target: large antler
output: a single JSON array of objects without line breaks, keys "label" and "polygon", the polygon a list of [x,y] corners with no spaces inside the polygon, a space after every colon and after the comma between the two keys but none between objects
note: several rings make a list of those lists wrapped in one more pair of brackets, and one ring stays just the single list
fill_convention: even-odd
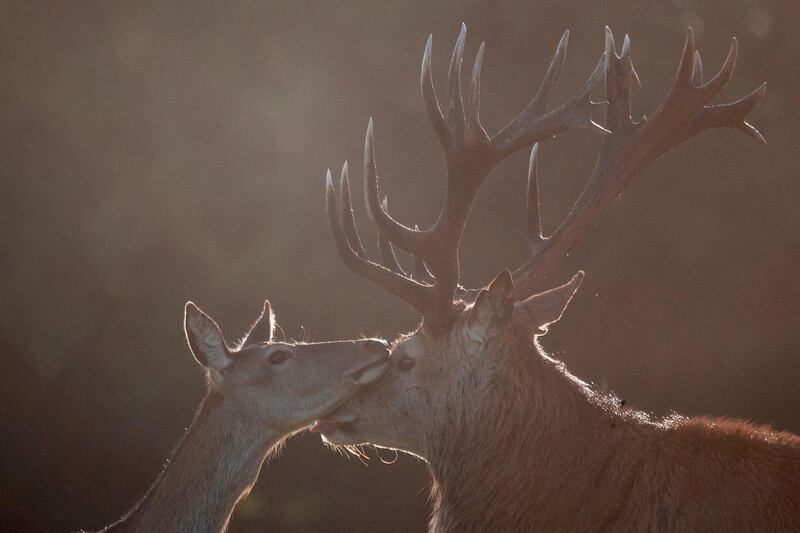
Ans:
[{"label": "large antler", "polygon": [[723,89],[732,76],[738,49],[736,38],[732,40],[729,53],[719,73],[704,85],[702,62],[694,44],[693,33],[689,27],[683,54],[672,86],[667,96],[650,119],[634,122],[630,117],[631,84],[639,81],[630,58],[630,39],[625,36],[621,52],[617,55],[612,32],[606,27],[606,54],[605,82],[608,105],[606,125],[613,133],[604,137],[594,169],[583,191],[567,216],[549,238],[543,237],[539,217],[536,163],[537,147],[532,149],[529,170],[529,216],[528,235],[531,245],[531,258],[513,273],[516,297],[520,298],[533,293],[562,257],[572,250],[622,191],[647,165],[686,140],[707,129],[732,127],[763,143],[765,138],[744,119],[765,93],[766,84],[734,103],[709,106],[710,101]]},{"label": "large antler", "polygon": [[[707,105],[731,79],[737,51],[736,39],[718,76],[703,85],[702,64],[690,29],[683,55],[671,90],[651,119],[635,123],[630,116],[631,83],[639,81],[630,58],[630,40],[626,35],[621,52],[618,56],[610,29],[606,28],[606,50],[592,76],[574,98],[554,111],[545,112],[546,104],[556,86],[564,63],[568,31],[562,37],[540,88],[528,107],[498,134],[489,139],[479,120],[479,91],[483,44],[477,54],[468,91],[462,91],[460,72],[466,29],[463,25],[450,64],[447,108],[442,114],[430,75],[431,37],[426,46],[422,65],[421,88],[430,119],[444,150],[447,165],[448,181],[445,203],[435,224],[425,231],[404,226],[388,215],[386,201],[380,202],[375,161],[372,120],[368,126],[365,147],[365,196],[368,214],[378,227],[383,265],[369,261],[358,237],[351,207],[346,163],[342,173],[338,197],[328,172],[327,183],[328,214],[339,253],[351,268],[416,306],[423,313],[426,326],[435,330],[446,326],[452,318],[459,277],[458,246],[465,222],[482,181],[499,161],[523,147],[533,144],[529,169],[528,194],[528,233],[532,257],[513,273],[516,300],[530,296],[554,267],[583,237],[630,181],[652,161],[703,130],[720,127],[734,127],[763,143],[762,135],[743,119],[764,95],[765,84],[738,102],[722,105]],[[570,128],[591,128],[605,133],[594,171],[569,214],[550,237],[542,236],[537,179],[537,142]],[[611,132],[591,121],[591,88],[604,72],[607,101],[607,126]],[[398,263],[391,244],[412,253],[417,261],[414,275],[407,274]],[[476,291],[460,291],[460,297],[469,300]]]},{"label": "large antler", "polygon": [[[459,278],[458,246],[465,222],[481,184],[498,162],[520,149],[569,129],[588,128],[607,133],[605,129],[592,121],[591,114],[595,104],[589,98],[590,91],[603,74],[603,56],[582,89],[569,101],[555,110],[546,113],[547,103],[558,83],[563,66],[569,33],[565,32],[555,52],[539,91],[527,107],[498,134],[490,138],[481,124],[479,115],[480,73],[485,48],[483,43],[476,56],[469,85],[466,90],[462,87],[461,70],[467,28],[463,24],[450,61],[447,102],[443,113],[435,92],[431,75],[432,35],[428,38],[422,62],[421,89],[430,120],[445,153],[448,182],[445,203],[434,226],[424,230],[404,226],[389,215],[378,190],[372,119],[367,129],[364,159],[365,197],[368,214],[377,226],[381,237],[380,245],[384,266],[369,260],[358,238],[351,208],[347,166],[342,171],[338,196],[328,171],[326,192],[329,219],[338,251],[347,265],[418,308],[424,315],[426,327],[439,329],[447,325],[453,316],[454,300]],[[392,244],[414,255],[416,259],[415,276],[405,273],[395,258]]]}]

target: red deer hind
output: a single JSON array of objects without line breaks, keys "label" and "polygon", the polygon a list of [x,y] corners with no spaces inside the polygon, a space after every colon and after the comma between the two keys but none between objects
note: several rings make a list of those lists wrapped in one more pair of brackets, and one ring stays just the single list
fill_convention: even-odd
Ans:
[{"label": "red deer hind", "polygon": [[185,332],[192,354],[206,372],[207,391],[185,436],[175,449],[168,465],[138,504],[120,520],[101,531],[164,532],[217,532],[226,530],[234,507],[251,489],[268,454],[277,449],[286,438],[342,404],[360,387],[377,379],[386,371],[388,351],[385,342],[371,339],[308,344],[302,343],[292,344],[272,341],[275,323],[270,304],[266,301],[262,313],[239,346],[229,347],[216,323],[192,303],[187,303],[185,311]]},{"label": "red deer hind", "polygon": [[[585,86],[564,105],[548,112],[547,103],[556,86],[564,63],[568,33],[561,39],[540,89],[527,108],[497,135],[488,136],[479,119],[480,72],[485,46],[478,51],[469,83],[462,87],[461,70],[466,30],[463,25],[450,61],[446,102],[441,108],[431,80],[431,38],[423,53],[421,92],[446,159],[447,187],[444,205],[434,226],[422,230],[406,227],[390,216],[378,188],[372,121],[366,133],[364,171],[367,213],[379,229],[381,262],[370,261],[359,239],[353,216],[346,165],[337,191],[327,173],[327,212],[337,250],[348,267],[416,307],[424,317],[420,328],[394,342],[388,374],[311,428],[334,445],[365,443],[408,451],[426,459],[433,478],[431,531],[800,531],[800,437],[743,422],[674,416],[662,420],[621,406],[617,398],[594,391],[541,348],[537,340],[559,318],[582,281],[582,271],[565,284],[542,292],[542,285],[559,260],[571,251],[623,190],[649,163],[700,132],[719,127],[732,127],[763,143],[763,136],[744,119],[766,92],[764,85],[732,104],[709,104],[731,78],[737,54],[735,39],[719,74],[704,83],[702,64],[690,29],[673,84],[659,108],[644,121],[631,120],[631,84],[639,82],[631,60],[628,36],[618,55],[610,29],[606,31],[605,52]],[[527,226],[531,257],[512,273],[503,269],[485,289],[469,290],[459,286],[459,243],[466,219],[481,185],[498,161],[531,144]],[[567,216],[550,236],[544,237],[540,223],[536,143],[573,128],[589,128],[602,134],[599,156],[584,189]],[[603,79],[607,98],[605,128],[593,123],[590,91]],[[414,273],[407,273],[395,258],[395,246],[415,257]]]}]

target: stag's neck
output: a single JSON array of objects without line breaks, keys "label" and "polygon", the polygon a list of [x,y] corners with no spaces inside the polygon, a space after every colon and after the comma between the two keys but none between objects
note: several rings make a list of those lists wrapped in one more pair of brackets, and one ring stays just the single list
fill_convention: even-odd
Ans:
[{"label": "stag's neck", "polygon": [[253,486],[268,452],[280,442],[280,435],[245,420],[219,393],[211,391],[207,394],[200,406],[193,422],[165,469],[138,505],[114,527],[124,531],[163,531],[216,532],[225,530],[235,505]]},{"label": "stag's neck", "polygon": [[518,382],[501,385],[499,397],[484,389],[483,398],[472,403],[476,405],[489,398],[488,407],[472,414],[464,412],[463,419],[455,423],[457,430],[448,432],[446,428],[430,442],[436,442],[429,452],[429,464],[434,480],[431,531],[525,531],[538,530],[567,531],[579,524],[585,501],[608,500],[608,521],[617,513],[616,502],[623,502],[635,481],[639,466],[635,447],[651,446],[650,428],[622,413],[611,399],[594,395],[585,384],[568,373],[563,365],[545,356],[536,344],[528,343],[525,348],[534,364],[521,373]]}]

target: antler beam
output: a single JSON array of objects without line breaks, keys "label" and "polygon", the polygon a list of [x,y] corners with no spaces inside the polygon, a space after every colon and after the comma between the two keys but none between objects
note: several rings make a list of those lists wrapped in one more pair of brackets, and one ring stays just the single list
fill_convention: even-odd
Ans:
[{"label": "antler beam", "polygon": [[[463,25],[453,50],[449,69],[446,106],[442,112],[432,81],[431,70],[432,36],[428,38],[423,56],[421,72],[421,89],[430,120],[444,152],[447,170],[447,189],[445,202],[433,227],[422,230],[405,226],[390,216],[380,199],[372,119],[367,128],[364,152],[364,190],[367,213],[376,225],[380,235],[379,245],[385,266],[369,261],[360,246],[354,224],[350,225],[347,209],[344,213],[344,221],[331,222],[338,250],[347,264],[379,284],[390,283],[387,289],[418,307],[425,317],[426,327],[441,330],[453,317],[453,299],[458,287],[459,274],[458,249],[464,225],[480,186],[497,163],[523,147],[554,136],[565,130],[587,128],[604,133],[609,132],[592,120],[592,112],[596,104],[588,98],[592,89],[602,76],[605,62],[602,55],[593,73],[578,93],[565,104],[550,112],[546,111],[547,102],[557,86],[564,63],[569,33],[565,32],[556,49],[545,77],[536,95],[527,107],[494,137],[489,137],[480,121],[480,76],[485,47],[482,43],[474,61],[469,86],[463,88],[461,72],[467,27]],[[395,260],[392,244],[414,255],[417,261],[416,278],[407,275]],[[329,188],[329,218],[338,204],[331,184]],[[341,191],[342,205],[346,201]]]},{"label": "antler beam", "polygon": [[[531,251],[530,259],[513,273],[516,299],[530,297],[559,261],[574,248],[630,182],[652,161],[702,131],[722,127],[733,127],[764,143],[762,135],[744,119],[765,93],[765,84],[740,100],[729,104],[713,105],[708,104],[725,86],[732,76],[738,50],[735,38],[719,74],[703,84],[703,66],[690,29],[672,88],[650,120],[635,122],[630,117],[632,83],[640,84],[630,56],[630,38],[626,35],[618,56],[611,31],[606,27],[605,51],[590,78],[571,100],[554,110],[546,111],[547,103],[557,85],[564,65],[569,32],[563,34],[540,88],[527,107],[495,136],[489,137],[480,121],[480,74],[485,48],[482,43],[474,61],[469,87],[462,87],[461,70],[467,29],[463,24],[450,61],[446,104],[443,112],[433,85],[431,73],[432,36],[427,39],[421,70],[421,90],[431,123],[444,151],[447,171],[446,199],[436,222],[429,229],[409,228],[388,215],[387,199],[380,200],[372,119],[367,128],[364,152],[364,194],[368,214],[378,228],[382,264],[370,261],[360,241],[352,212],[346,163],[336,193],[329,172],[326,179],[328,215],[337,248],[346,265],[417,307],[424,315],[426,327],[434,331],[445,328],[454,317],[455,299],[471,300],[477,292],[459,287],[460,272],[458,250],[463,228],[480,186],[497,163],[524,146],[532,145],[528,181],[528,238]],[[544,237],[541,227],[537,170],[538,143],[568,129],[587,128],[604,134],[595,168],[570,212],[550,237]],[[605,128],[592,121],[592,111],[597,104],[590,100],[591,89],[604,76],[607,103]],[[393,246],[398,246],[415,256],[414,274],[407,273],[398,263]]]},{"label": "antler beam", "polygon": [[[693,34],[689,28],[682,57],[670,92],[650,119],[636,123],[630,117],[631,84],[639,81],[630,57],[630,38],[625,36],[621,52],[617,56],[612,31],[606,27],[606,52],[605,85],[608,104],[606,123],[613,133],[604,137],[596,165],[583,191],[568,215],[549,238],[533,238],[531,258],[513,274],[517,299],[532,294],[562,258],[574,248],[624,189],[645,167],[668,151],[706,129],[732,127],[763,143],[765,138],[744,119],[765,93],[765,84],[737,102],[720,105],[709,105],[710,100],[721,91],[731,78],[738,53],[737,40],[733,38],[728,56],[716,77],[704,84],[700,55],[695,49]],[[538,216],[538,192],[536,182],[536,146],[534,146],[529,174],[529,197],[536,199],[537,206],[531,202],[529,219]]]}]

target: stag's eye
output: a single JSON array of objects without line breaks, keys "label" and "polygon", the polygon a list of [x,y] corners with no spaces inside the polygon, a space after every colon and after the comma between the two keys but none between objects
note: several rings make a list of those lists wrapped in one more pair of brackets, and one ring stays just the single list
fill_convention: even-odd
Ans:
[{"label": "stag's eye", "polygon": [[406,355],[401,355],[398,361],[398,367],[400,371],[409,371],[414,367],[416,363],[415,359],[410,356]]},{"label": "stag's eye", "polygon": [[279,365],[287,361],[291,357],[291,353],[286,350],[277,350],[268,355],[268,362],[274,365]]}]

